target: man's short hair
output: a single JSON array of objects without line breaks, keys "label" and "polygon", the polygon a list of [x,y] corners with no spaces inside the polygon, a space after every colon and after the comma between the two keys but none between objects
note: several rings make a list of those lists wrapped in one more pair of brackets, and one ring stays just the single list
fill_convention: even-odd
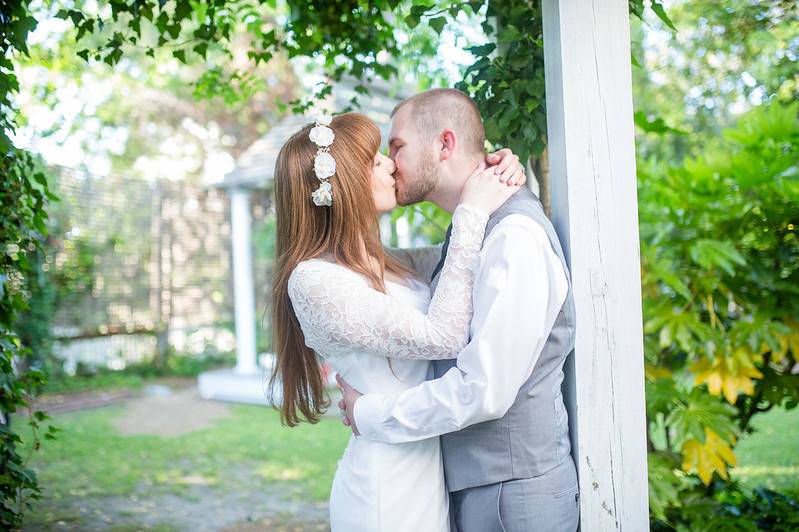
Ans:
[{"label": "man's short hair", "polygon": [[445,128],[452,129],[463,143],[467,151],[473,153],[483,153],[485,148],[485,131],[479,111],[475,103],[469,96],[458,90],[449,88],[439,88],[428,90],[407,98],[396,105],[391,114],[392,118],[402,107],[410,106],[417,131],[425,138],[429,138],[440,133]]}]

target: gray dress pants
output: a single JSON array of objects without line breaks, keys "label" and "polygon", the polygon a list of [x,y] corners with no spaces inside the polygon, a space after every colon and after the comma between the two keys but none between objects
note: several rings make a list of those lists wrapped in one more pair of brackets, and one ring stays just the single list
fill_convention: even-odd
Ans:
[{"label": "gray dress pants", "polygon": [[579,519],[579,492],[574,461],[570,457],[550,471],[540,476],[465,489],[450,494],[450,513],[453,532],[573,532],[577,530]]}]

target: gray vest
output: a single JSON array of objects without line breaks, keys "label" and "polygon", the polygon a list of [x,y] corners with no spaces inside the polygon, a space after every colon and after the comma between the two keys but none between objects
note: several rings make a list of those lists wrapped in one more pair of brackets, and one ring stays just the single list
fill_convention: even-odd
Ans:
[{"label": "gray vest", "polygon": [[[486,237],[501,219],[512,214],[520,214],[530,218],[544,229],[569,279],[569,291],[531,375],[521,387],[512,406],[502,418],[474,424],[456,432],[441,435],[441,444],[447,485],[450,492],[509,480],[534,477],[548,472],[566,459],[571,459],[567,414],[561,392],[564,360],[573,349],[575,332],[575,317],[570,276],[558,238],[537,197],[523,186],[489,218],[486,230]],[[456,365],[456,360],[433,361],[433,378],[439,378]],[[442,252],[441,260],[433,273],[432,286],[434,291],[445,258],[451,230],[450,226]],[[503,356],[498,352],[491,356]]]}]

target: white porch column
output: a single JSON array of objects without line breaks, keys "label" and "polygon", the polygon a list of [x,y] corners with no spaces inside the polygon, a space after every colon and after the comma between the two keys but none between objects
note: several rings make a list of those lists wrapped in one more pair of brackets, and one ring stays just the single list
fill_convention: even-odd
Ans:
[{"label": "white porch column", "polygon": [[567,366],[566,384],[574,453],[581,485],[581,527],[582,531],[648,530],[648,504],[641,297],[634,142],[628,2],[624,0],[542,0],[548,129],[553,220],[571,268],[577,317],[576,349]]},{"label": "white porch column", "polygon": [[251,253],[251,220],[249,208],[249,191],[239,188],[234,188],[230,190],[231,212],[233,273],[234,287],[235,326],[237,361],[235,372],[241,374],[256,374],[256,342],[254,308],[254,292],[253,267]]}]

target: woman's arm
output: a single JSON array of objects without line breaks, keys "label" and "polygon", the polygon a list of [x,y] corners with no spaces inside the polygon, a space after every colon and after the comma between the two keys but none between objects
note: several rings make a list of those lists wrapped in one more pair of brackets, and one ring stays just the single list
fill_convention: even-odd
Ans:
[{"label": "woman's arm", "polygon": [[453,229],[447,255],[437,287],[426,314],[414,306],[371,288],[355,273],[334,265],[320,261],[308,261],[297,266],[289,279],[288,289],[295,313],[303,331],[307,345],[322,355],[344,354],[354,349],[364,350],[388,357],[414,359],[434,359],[455,358],[468,341],[469,326],[472,314],[472,291],[476,267],[488,217],[482,210],[461,204],[455,211],[453,218]]}]

